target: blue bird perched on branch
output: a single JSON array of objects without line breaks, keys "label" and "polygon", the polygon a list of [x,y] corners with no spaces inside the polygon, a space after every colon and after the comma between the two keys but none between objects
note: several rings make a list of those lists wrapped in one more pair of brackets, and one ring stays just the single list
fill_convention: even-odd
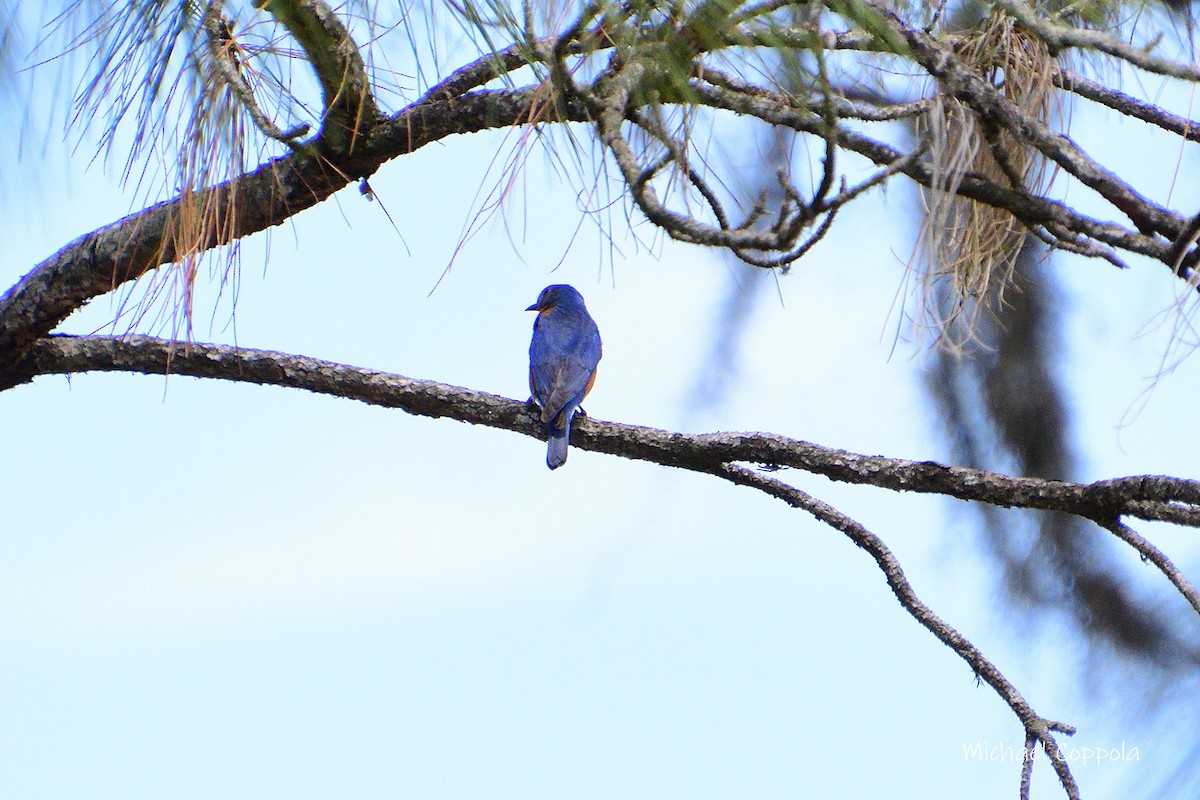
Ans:
[{"label": "blue bird perched on branch", "polygon": [[571,422],[581,403],[593,386],[602,352],[602,345],[597,325],[588,312],[583,298],[578,291],[569,285],[559,284],[546,287],[527,311],[537,311],[530,348],[530,387],[533,399],[541,409],[540,419],[547,426],[547,464],[552,471],[566,462]]}]

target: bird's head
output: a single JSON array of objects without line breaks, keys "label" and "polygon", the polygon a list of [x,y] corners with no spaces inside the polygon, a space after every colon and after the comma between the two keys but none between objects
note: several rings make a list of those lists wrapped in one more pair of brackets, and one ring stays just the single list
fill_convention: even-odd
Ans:
[{"label": "bird's head", "polygon": [[574,308],[584,308],[584,301],[579,292],[570,285],[562,284],[556,284],[544,288],[535,303],[525,310],[530,311],[537,311],[542,314],[552,309],[561,307]]}]

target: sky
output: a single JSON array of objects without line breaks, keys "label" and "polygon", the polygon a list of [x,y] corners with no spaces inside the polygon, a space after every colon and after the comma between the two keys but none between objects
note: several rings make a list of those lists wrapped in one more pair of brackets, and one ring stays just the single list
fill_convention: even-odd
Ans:
[{"label": "sky", "polygon": [[[837,533],[769,498],[709,478],[574,449],[562,470],[547,471],[541,441],[295,391],[173,377],[49,375],[0,395],[0,504],[0,795],[6,798],[641,797],[1014,797],[1023,731],[1000,698],[898,606],[872,562]],[[194,338],[292,352],[525,399],[530,315],[523,311],[547,283],[570,282],[583,292],[604,338],[604,361],[586,410],[595,418],[690,431],[765,430],[844,449],[916,459],[948,457],[920,390],[921,348],[900,326],[896,303],[913,234],[913,199],[904,192],[878,193],[846,210],[830,235],[786,277],[764,282],[722,404],[698,407],[695,398],[729,282],[747,278],[713,253],[664,241],[635,220],[636,242],[618,212],[611,242],[589,222],[577,230],[579,200],[536,151],[502,218],[484,225],[446,268],[511,136],[455,137],[385,166],[370,182],[393,220],[351,188],[278,229],[243,241],[235,319],[212,285],[201,288]],[[975,547],[971,515],[956,501],[844,486],[792,471],[782,477],[851,514],[893,547],[921,599],[985,651],[1042,714],[1080,727],[1064,744],[1087,797],[1154,796],[1182,756],[1170,737],[1195,721],[1166,714],[1146,720],[1137,692],[1108,691],[1053,621],[1036,637],[1019,636]],[[1142,396],[1171,337],[1157,321],[1178,296],[1162,266],[1138,262],[1129,270],[1062,255],[1052,265],[1068,310],[1063,357],[1087,479],[1142,473],[1193,475],[1199,435],[1178,410],[1191,407],[1200,376],[1195,357]],[[0,277],[5,287],[70,240],[133,210],[115,175],[81,157],[52,163],[8,148]],[[1137,188],[1164,197],[1181,162],[1093,124],[1080,112],[1071,131],[1085,148],[1127,147],[1146,160]],[[1191,573],[1198,553],[1192,532],[1137,526]],[[101,297],[62,326],[71,333],[106,330],[118,303]],[[1059,796],[1045,760],[1035,767],[1035,796]],[[1127,558],[1148,593],[1165,594],[1161,575]]]}]

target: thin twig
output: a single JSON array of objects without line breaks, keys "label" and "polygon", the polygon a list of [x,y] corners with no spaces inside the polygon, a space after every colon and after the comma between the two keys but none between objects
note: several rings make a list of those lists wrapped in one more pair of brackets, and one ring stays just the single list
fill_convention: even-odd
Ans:
[{"label": "thin twig", "polygon": [[845,534],[856,545],[864,550],[874,559],[901,605],[912,617],[960,656],[972,669],[977,677],[990,685],[1015,714],[1025,727],[1027,743],[1033,738],[1042,744],[1069,799],[1078,800],[1078,788],[1064,756],[1052,734],[1054,730],[1073,733],[1075,729],[1048,720],[1037,714],[1017,689],[973,643],[939,617],[919,599],[897,560],[883,540],[860,524],[835,508],[775,478],[737,465],[723,464],[708,470],[736,484],[755,488],[782,501],[795,508],[806,511],[822,522]]},{"label": "thin twig", "polygon": [[1113,534],[1133,547],[1143,558],[1156,566],[1170,581],[1196,611],[1200,614],[1200,594],[1195,587],[1160,549],[1115,517],[1099,523]]},{"label": "thin twig", "polygon": [[1153,56],[1144,49],[1129,45],[1120,39],[1096,30],[1057,25],[1043,18],[1030,6],[1021,0],[997,0],[996,5],[1015,17],[1025,29],[1041,38],[1055,55],[1067,47],[1092,49],[1111,55],[1145,71],[1191,82],[1200,82],[1200,71],[1190,65]]},{"label": "thin twig", "polygon": [[205,30],[208,50],[218,73],[249,114],[254,123],[264,135],[294,147],[294,140],[306,134],[310,129],[309,124],[299,124],[285,131],[281,129],[267,117],[258,104],[253,91],[243,74],[235,56],[237,44],[233,38],[229,23],[222,13],[224,0],[212,0],[208,5],[203,16],[202,23]]},{"label": "thin twig", "polygon": [[513,45],[502,50],[488,54],[456,70],[452,74],[429,89],[414,105],[428,102],[437,99],[450,99],[482,86],[502,75],[527,65],[526,55],[528,48],[523,45]]},{"label": "thin twig", "polygon": [[1019,800],[1030,800],[1032,773],[1035,754],[1036,738],[1027,731],[1023,749],[1023,761],[1020,776]]},{"label": "thin twig", "polygon": [[[1117,224],[1092,218],[1060,202],[1034,193],[1001,186],[973,173],[967,173],[956,189],[961,196],[1006,209],[1027,222],[1035,220],[1042,224],[1050,223],[1117,248],[1170,263],[1171,245],[1160,238],[1135,231]],[[748,95],[697,82],[692,87],[698,103],[756,117],[765,122],[819,135],[822,127],[819,116],[769,97]],[[846,127],[840,127],[837,133],[840,145],[864,156],[882,166],[894,164],[906,155],[891,146]],[[927,159],[914,159],[902,172],[923,186],[933,186],[934,175]]]},{"label": "thin twig", "polygon": [[707,202],[721,230],[729,230],[728,217],[720,200],[704,178],[693,168],[687,155],[685,145],[677,141],[660,124],[647,116],[636,111],[630,111],[629,120],[658,140],[668,151],[656,163],[645,168],[632,189],[635,193],[640,191],[641,186],[656,175],[670,163],[674,163],[682,170],[685,177]]},{"label": "thin twig", "polygon": [[1136,119],[1155,126],[1193,142],[1200,142],[1200,124],[1188,118],[1174,114],[1158,106],[1146,102],[1072,72],[1060,68],[1053,71],[1052,78],[1055,86],[1115,111],[1125,117]]},{"label": "thin twig", "polygon": [[1049,224],[1044,228],[1039,224],[1027,225],[1027,229],[1037,238],[1052,248],[1059,249],[1092,258],[1096,258],[1104,260],[1123,270],[1129,269],[1129,265],[1123,260],[1111,249],[1077,236],[1053,224]]},{"label": "thin twig", "polygon": [[265,0],[262,6],[282,24],[301,46],[321,87],[324,110],[321,134],[322,141],[336,150],[346,152],[352,151],[358,142],[381,119],[362,54],[342,21],[324,0]]}]

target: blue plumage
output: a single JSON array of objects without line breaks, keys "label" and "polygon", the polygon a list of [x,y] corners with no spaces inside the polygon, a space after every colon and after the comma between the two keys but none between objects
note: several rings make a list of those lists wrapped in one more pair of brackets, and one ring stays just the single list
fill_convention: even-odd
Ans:
[{"label": "blue plumage", "polygon": [[594,383],[598,363],[602,354],[602,345],[597,325],[588,312],[582,296],[572,286],[560,284],[546,287],[528,310],[537,312],[530,349],[530,387],[533,398],[541,410],[541,420],[546,425],[548,446],[547,463],[550,469],[555,469],[566,462],[571,420]]}]

